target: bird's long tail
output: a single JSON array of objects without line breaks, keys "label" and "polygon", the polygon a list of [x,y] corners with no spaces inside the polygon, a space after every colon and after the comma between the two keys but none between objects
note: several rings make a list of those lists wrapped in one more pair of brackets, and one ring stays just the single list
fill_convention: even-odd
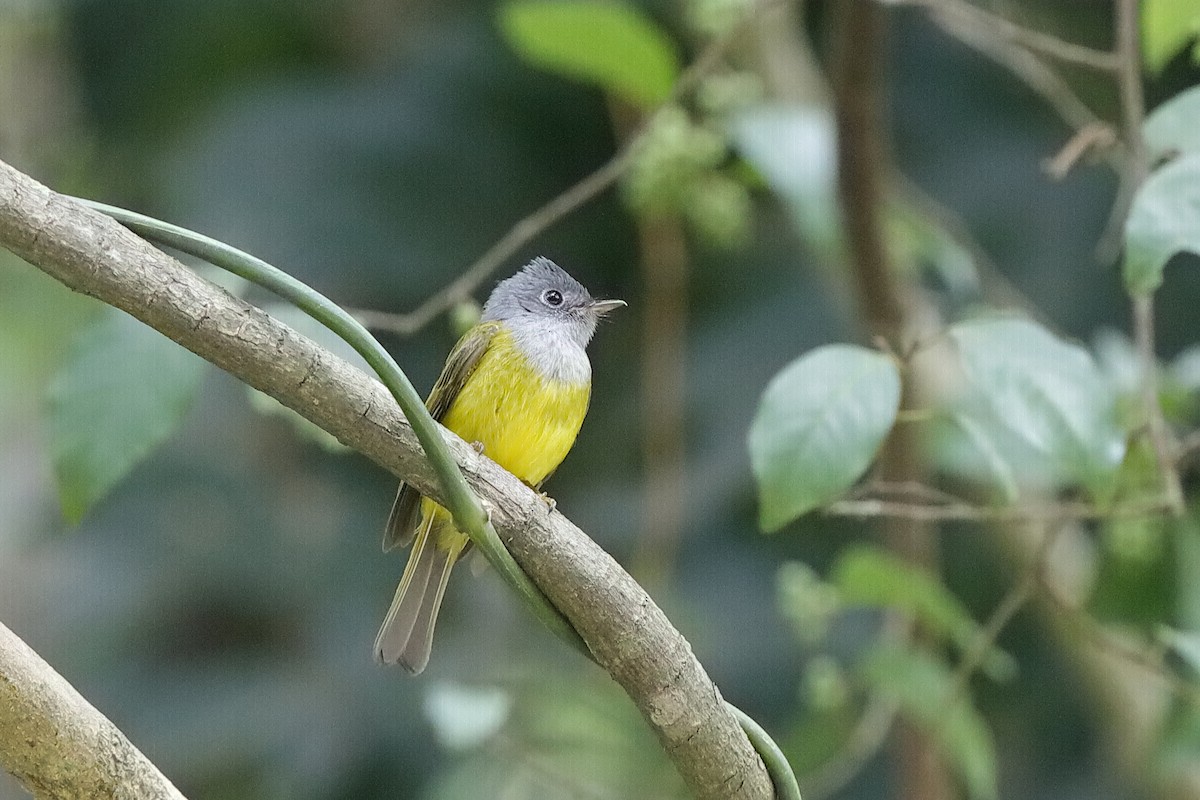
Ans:
[{"label": "bird's long tail", "polygon": [[421,521],[408,562],[394,598],[376,639],[374,648],[377,659],[389,664],[397,663],[410,673],[417,674],[424,670],[429,660],[434,628],[451,571],[463,548],[452,541],[438,541],[449,536],[465,538],[442,513],[427,513]]}]

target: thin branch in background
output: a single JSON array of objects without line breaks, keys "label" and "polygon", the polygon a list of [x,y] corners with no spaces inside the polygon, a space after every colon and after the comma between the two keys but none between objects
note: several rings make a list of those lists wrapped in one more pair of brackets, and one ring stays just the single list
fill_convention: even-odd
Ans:
[{"label": "thin branch in background", "polygon": [[956,672],[949,692],[944,701],[945,711],[938,716],[943,725],[949,719],[954,708],[966,694],[971,678],[981,665],[989,651],[995,646],[1000,634],[1021,608],[1029,601],[1042,578],[1050,551],[1063,529],[1063,524],[1048,526],[1034,556],[1025,567],[1018,579],[1003,596],[965,654]]},{"label": "thin branch in background", "polygon": [[367,328],[405,336],[414,334],[439,315],[470,296],[493,272],[533,239],[616,183],[632,164],[640,141],[660,111],[676,104],[693,90],[721,61],[732,46],[758,15],[779,4],[783,0],[759,0],[750,5],[741,20],[710,42],[679,78],[660,107],[650,114],[608,161],[574,185],[516,223],[482,255],[452,282],[441,289],[411,312],[394,314],[372,310],[352,309],[352,313]]},{"label": "thin branch in background", "polygon": [[[899,718],[899,702],[888,694],[876,691],[870,693],[858,721],[837,752],[801,779],[804,800],[823,800],[836,794],[862,771],[866,766],[884,747]],[[894,647],[908,647],[918,631],[912,616],[890,610],[885,616],[880,640]]]},{"label": "thin branch in background", "polygon": [[642,528],[632,560],[633,574],[650,589],[667,587],[683,536],[686,519],[686,461],[684,428],[686,381],[686,339],[689,256],[681,218],[671,216],[640,220],[638,226],[646,311],[642,314],[641,407],[640,435],[642,446],[645,487],[643,498]]},{"label": "thin branch in background", "polygon": [[1027,28],[964,0],[889,0],[898,5],[913,5],[925,8],[940,25],[961,30],[969,30],[974,36],[1000,40],[1061,62],[1107,72],[1116,72],[1119,66],[1116,54],[1066,41],[1047,33]]},{"label": "thin branch in background", "polygon": [[878,693],[871,695],[866,707],[854,729],[836,755],[825,761],[814,771],[800,777],[804,800],[824,800],[833,796],[848,784],[880,752],[897,719],[899,708],[898,702],[891,697]]},{"label": "thin branch in background", "polygon": [[836,501],[821,509],[825,515],[862,519],[875,518],[909,519],[922,522],[1029,523],[1059,520],[1096,520],[1159,517],[1172,512],[1171,507],[1162,500],[1140,503],[1131,503],[1102,507],[1081,503],[1059,503],[1037,506],[986,507],[962,503],[935,504],[904,502],[878,499]]},{"label": "thin branch in background", "polygon": [[911,502],[945,505],[965,505],[966,501],[955,495],[940,489],[915,481],[896,481],[874,480],[850,491],[849,499],[868,499],[886,496],[906,499]]},{"label": "thin branch in background", "polygon": [[[1110,217],[1108,237],[1119,242],[1136,191],[1145,181],[1149,172],[1149,161],[1142,131],[1145,115],[1138,22],[1139,0],[1117,0],[1116,27],[1117,53],[1120,59],[1118,82],[1122,116],[1122,132],[1126,147],[1127,157]],[[1158,364],[1155,347],[1153,294],[1134,294],[1132,301],[1134,339],[1141,374],[1142,404],[1166,502],[1176,516],[1182,516],[1185,510],[1182,487],[1175,465],[1170,431],[1164,418],[1158,395]]]},{"label": "thin branch in background", "polygon": [[944,234],[971,259],[983,298],[993,305],[1020,309],[1034,320],[1047,324],[1044,314],[1007,278],[978,241],[963,218],[953,209],[928,193],[914,181],[899,174],[894,181],[896,194],[906,206],[925,218],[929,224]]},{"label": "thin branch in background", "polygon": [[1149,165],[1142,130],[1145,109],[1141,75],[1141,54],[1138,37],[1138,0],[1115,0],[1115,46],[1120,65],[1116,77],[1121,116],[1121,136],[1124,147],[1124,161],[1118,165],[1118,187],[1104,231],[1096,248],[1097,259],[1102,263],[1113,263],[1121,253],[1124,226],[1136,191],[1148,175]]},{"label": "thin branch in background", "polygon": [[1182,516],[1186,511],[1181,480],[1175,462],[1173,438],[1163,414],[1158,394],[1158,364],[1154,343],[1154,324],[1153,295],[1134,295],[1132,302],[1134,338],[1140,373],[1141,400],[1146,418],[1148,434],[1158,467],[1165,505],[1175,517]]},{"label": "thin branch in background", "polygon": [[1044,597],[1049,600],[1049,605],[1077,630],[1090,640],[1099,650],[1128,662],[1164,681],[1178,697],[1185,699],[1200,708],[1200,686],[1178,675],[1162,662],[1162,653],[1144,645],[1131,643],[1107,630],[1104,625],[1096,620],[1085,610],[1063,596],[1061,590],[1043,574],[1038,576],[1038,584]]},{"label": "thin branch in background", "polygon": [[[949,34],[1006,68],[1047,103],[1070,128],[1077,130],[1092,126],[1104,124],[1054,68],[1025,46],[1012,40],[998,37],[991,28],[962,22],[961,15],[930,13],[931,20]],[[1116,154],[1106,152],[1105,157],[1116,169],[1119,165]],[[940,7],[942,3],[923,3],[919,5]]]},{"label": "thin branch in background", "polygon": [[1115,146],[1119,141],[1116,133],[1110,125],[1102,123],[1085,126],[1076,131],[1056,154],[1043,162],[1043,169],[1053,180],[1062,181],[1079,161],[1089,153],[1100,154]]}]

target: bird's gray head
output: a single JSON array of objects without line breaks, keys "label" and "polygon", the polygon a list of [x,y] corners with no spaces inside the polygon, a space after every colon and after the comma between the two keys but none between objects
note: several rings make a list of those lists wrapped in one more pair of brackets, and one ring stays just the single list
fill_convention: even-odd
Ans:
[{"label": "bird's gray head", "polygon": [[500,282],[488,298],[482,316],[483,321],[501,321],[510,325],[516,332],[529,336],[563,336],[583,349],[593,336],[599,319],[609,312],[626,304],[619,300],[594,300],[585,287],[549,259],[539,256],[513,276]]}]

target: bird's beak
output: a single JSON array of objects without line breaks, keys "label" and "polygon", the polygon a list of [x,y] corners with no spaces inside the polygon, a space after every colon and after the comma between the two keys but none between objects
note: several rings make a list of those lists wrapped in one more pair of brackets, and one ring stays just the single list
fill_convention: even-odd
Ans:
[{"label": "bird's beak", "polygon": [[612,299],[608,300],[594,300],[589,307],[591,311],[599,317],[602,317],[618,308],[626,306],[626,302],[622,300]]}]

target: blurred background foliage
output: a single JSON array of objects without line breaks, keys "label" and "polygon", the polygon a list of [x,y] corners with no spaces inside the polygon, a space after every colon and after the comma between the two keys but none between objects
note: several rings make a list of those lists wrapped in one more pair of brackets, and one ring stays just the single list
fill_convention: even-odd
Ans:
[{"label": "blurred background foliage", "polygon": [[[168,353],[104,349],[122,319],[0,251],[0,616],[117,724],[191,798],[664,798],[681,796],[680,782],[627,701],[604,677],[534,626],[491,573],[452,582],[430,669],[417,681],[372,663],[369,646],[404,562],[378,550],[395,480],[359,457],[322,446],[222,374]],[[940,580],[909,574],[854,545],[871,538],[872,524],[809,514],[769,538],[760,533],[746,437],[765,385],[788,361],[818,345],[861,337],[842,270],[832,193],[833,149],[822,76],[830,4],[812,3],[760,25],[682,108],[657,117],[626,180],[537,237],[498,277],[537,253],[555,258],[598,294],[628,299],[631,307],[602,328],[593,347],[594,402],[578,444],[549,487],[560,508],[651,587],[724,693],[784,742],[810,799],[822,795],[818,776],[842,798],[892,797],[893,762],[868,745],[862,769],[835,780],[827,772],[894,703],[937,732],[967,794],[1035,798],[1160,797],[1157,780],[1200,759],[1199,717],[1182,703],[1130,768],[1112,731],[1123,725],[1052,613],[1037,605],[1016,613],[953,713],[922,720],[922,702],[954,689],[941,655],[880,647],[881,605],[900,606],[936,632],[944,652],[964,651],[1017,575],[1004,544],[985,526],[943,525]],[[742,12],[734,0],[651,1],[639,6],[672,54],[622,96],[554,73],[555,53],[531,47],[512,8],[481,2],[403,0],[0,0],[0,157],[55,188],[135,209],[212,235],[271,261],[349,307],[407,312],[458,274],[521,217],[607,160],[669,90],[669,78]],[[1085,162],[1056,182],[1041,169],[1071,132],[1026,86],[909,7],[888,11],[888,124],[895,162],[910,191],[888,224],[905,263],[953,317],[997,295],[1028,306],[1055,332],[1088,345],[1125,396],[1134,396],[1126,301],[1113,259],[1096,259],[1117,180],[1104,164]],[[1200,534],[1190,517],[1176,523],[1129,521],[1080,527],[1076,564],[1095,581],[1089,604],[1097,617],[1145,632],[1200,623]],[[140,441],[134,468],[95,506],[60,504],[52,461],[56,408],[114,382],[148,392],[156,381],[175,393],[182,424]],[[1171,269],[1158,306],[1160,354],[1172,364],[1167,396],[1176,421],[1194,423],[1200,272],[1193,261]],[[1108,4],[1058,0],[989,4],[1033,27],[1104,49],[1113,23]],[[419,388],[431,385],[457,332],[444,316],[411,337],[380,335]],[[1147,87],[1151,106],[1200,80],[1177,23],[1167,23]],[[1077,69],[1070,84],[1103,120],[1118,115],[1111,79]],[[0,798],[23,796],[0,775]]]}]

